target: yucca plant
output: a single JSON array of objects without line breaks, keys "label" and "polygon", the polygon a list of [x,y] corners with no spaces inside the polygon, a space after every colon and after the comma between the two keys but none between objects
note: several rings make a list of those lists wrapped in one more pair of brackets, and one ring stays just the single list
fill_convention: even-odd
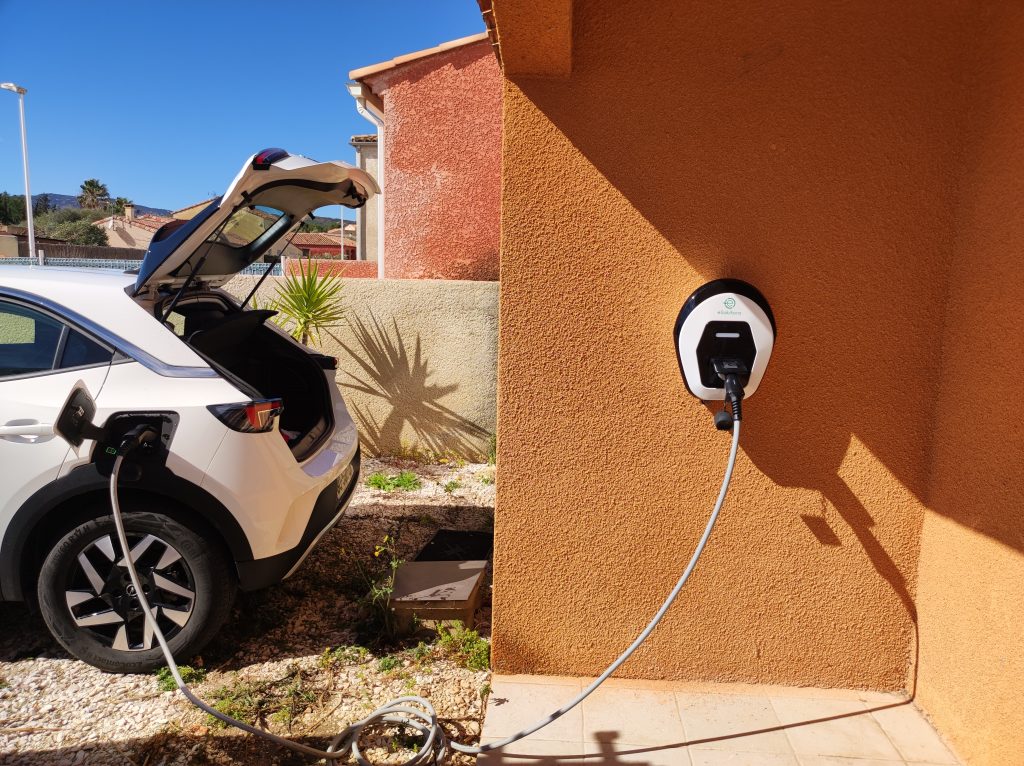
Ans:
[{"label": "yucca plant", "polygon": [[279,312],[282,326],[286,327],[294,338],[307,345],[311,339],[319,345],[321,332],[340,323],[344,316],[344,310],[341,305],[342,280],[339,276],[328,274],[321,275],[316,265],[305,259],[299,262],[299,274],[286,274],[279,287],[276,298],[267,306]]}]

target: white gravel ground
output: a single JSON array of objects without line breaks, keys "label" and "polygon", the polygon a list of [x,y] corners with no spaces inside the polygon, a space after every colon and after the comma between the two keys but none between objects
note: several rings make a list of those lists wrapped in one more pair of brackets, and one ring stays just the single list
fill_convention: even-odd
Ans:
[{"label": "white gravel ground", "polygon": [[[366,614],[355,595],[365,590],[353,565],[374,566],[373,548],[387,534],[397,534],[400,559],[412,558],[438,528],[490,530],[493,518],[493,468],[482,464],[421,465],[405,461],[364,460],[363,481],[344,519],[322,542],[297,575],[284,584],[259,593],[242,595],[225,630],[193,664],[201,664],[210,672],[196,690],[208,697],[225,687],[284,678],[301,669],[312,703],[289,723],[274,719],[262,724],[272,730],[321,747],[347,723],[389,699],[413,692],[429,697],[461,741],[478,738],[489,672],[468,670],[437,652],[418,660],[399,646],[373,648],[360,663],[325,667],[319,658],[327,648],[369,642],[374,637],[359,633]],[[160,692],[155,675],[125,676],[106,674],[68,657],[49,636],[40,620],[21,605],[0,604],[0,764],[133,764],[137,766],[184,764],[303,764],[307,760],[263,741],[216,727],[175,692]],[[365,487],[365,478],[379,470],[392,474],[408,468],[424,479],[419,491],[387,494]],[[378,658],[389,653],[398,657],[398,667],[386,673],[377,668]],[[489,635],[489,596],[477,618],[481,635]],[[409,756],[377,749],[376,756],[395,761]],[[449,493],[442,487],[453,480],[461,485]]]}]

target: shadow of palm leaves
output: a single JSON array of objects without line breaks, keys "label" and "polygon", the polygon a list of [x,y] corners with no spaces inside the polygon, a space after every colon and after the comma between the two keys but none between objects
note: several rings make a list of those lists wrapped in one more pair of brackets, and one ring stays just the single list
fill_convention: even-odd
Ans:
[{"label": "shadow of palm leaves", "polygon": [[440,384],[431,382],[434,373],[423,354],[420,336],[416,335],[411,354],[394,318],[388,329],[371,311],[368,324],[358,317],[351,317],[349,323],[356,341],[355,347],[341,342],[341,347],[355,362],[359,374],[346,370],[345,375],[352,380],[341,383],[344,388],[387,403],[386,414],[381,420],[376,417],[369,406],[352,402],[351,406],[361,428],[363,439],[376,454],[389,454],[403,448],[402,435],[407,423],[413,431],[420,448],[438,454],[453,453],[461,457],[476,459],[485,453],[488,431],[440,402],[444,397],[458,390],[458,383]]}]

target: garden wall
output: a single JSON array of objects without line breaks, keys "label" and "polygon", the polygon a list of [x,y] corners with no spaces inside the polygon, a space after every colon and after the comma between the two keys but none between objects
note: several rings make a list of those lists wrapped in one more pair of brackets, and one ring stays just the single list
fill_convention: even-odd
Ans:
[{"label": "garden wall", "polygon": [[[498,282],[439,280],[381,280],[359,279],[345,282],[342,301],[347,320],[324,337],[318,349],[339,359],[337,381],[360,431],[364,449],[373,454],[450,453],[476,460],[487,455],[496,420],[496,389]],[[226,286],[235,296],[245,296],[255,283],[255,277],[237,277]],[[269,278],[258,294],[261,303],[274,297],[280,278]]]}]

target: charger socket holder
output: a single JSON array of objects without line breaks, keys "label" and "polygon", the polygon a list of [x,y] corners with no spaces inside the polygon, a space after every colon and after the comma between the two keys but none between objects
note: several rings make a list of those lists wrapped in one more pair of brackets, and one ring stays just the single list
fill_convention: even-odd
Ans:
[{"label": "charger socket holder", "polygon": [[674,334],[679,366],[688,391],[702,401],[723,401],[726,397],[724,377],[719,372],[725,365],[735,365],[744,371],[741,380],[747,398],[756,391],[765,371],[773,348],[776,335],[775,319],[770,306],[760,291],[748,283],[737,279],[717,279],[698,287],[684,302],[675,325]]}]

